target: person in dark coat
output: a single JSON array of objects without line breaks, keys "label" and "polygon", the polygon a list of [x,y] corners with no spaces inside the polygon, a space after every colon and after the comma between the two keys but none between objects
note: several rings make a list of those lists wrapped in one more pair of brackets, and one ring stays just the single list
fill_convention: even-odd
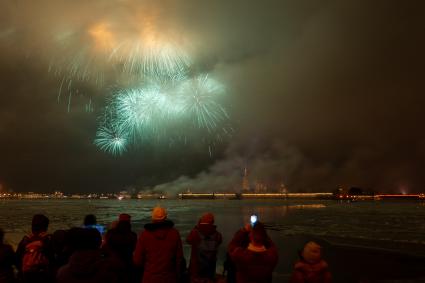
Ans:
[{"label": "person in dark coat", "polygon": [[13,283],[14,281],[14,276],[13,267],[15,264],[15,253],[11,245],[5,244],[4,241],[4,232],[1,228],[0,231],[0,282],[3,283]]},{"label": "person in dark coat", "polygon": [[68,233],[70,244],[74,251],[71,256],[68,263],[60,268],[55,279],[57,283],[113,283],[126,282],[124,279],[124,266],[118,261],[112,261],[103,257],[100,248],[102,240],[101,236],[98,230],[93,228],[71,228]]},{"label": "person in dark coat", "polygon": [[135,249],[137,241],[137,234],[131,230],[131,216],[127,214],[120,214],[118,221],[115,227],[109,230],[105,235],[105,240],[103,248],[104,252],[106,256],[112,258],[114,257],[118,260],[122,261],[126,268],[126,274],[128,274],[129,280],[132,282],[136,281],[135,276],[136,278],[133,262],[133,253]]},{"label": "person in dark coat", "polygon": [[214,223],[214,215],[211,213],[205,213],[199,220],[197,225],[192,229],[186,240],[191,246],[191,254],[189,266],[189,271],[191,279],[191,282],[211,282],[215,280],[216,272],[216,265],[218,248],[222,241],[222,235],[218,232]]},{"label": "person in dark coat", "polygon": [[309,242],[305,245],[300,257],[302,258],[294,264],[294,270],[290,279],[290,283],[330,283],[332,279],[331,273],[329,272],[328,265],[321,257],[321,246],[314,242]]},{"label": "person in dark coat", "polygon": [[52,245],[54,253],[54,264],[53,268],[56,273],[59,268],[67,263],[72,252],[70,246],[68,242],[68,234],[67,236],[68,231],[66,230],[56,230],[52,235]]},{"label": "person in dark coat", "polygon": [[52,266],[54,263],[54,253],[51,239],[51,235],[47,233],[49,223],[49,219],[44,215],[40,214],[35,214],[32,219],[31,234],[24,237],[18,245],[16,253],[16,262],[19,273],[18,275],[22,282],[52,282],[54,278],[54,272]]},{"label": "person in dark coat", "polygon": [[236,247],[230,252],[230,256],[236,267],[236,283],[268,283],[272,282],[272,273],[278,262],[278,254],[276,246],[271,241],[267,235],[263,223],[257,222],[249,233],[249,242],[247,247],[242,246]]},{"label": "person in dark coat", "polygon": [[127,264],[132,265],[133,259],[133,253],[135,249],[137,241],[137,234],[131,230],[131,219],[130,215],[126,214],[121,214],[117,223],[115,227],[109,230],[105,235],[105,241],[104,246],[107,251],[117,253],[122,260]]},{"label": "person in dark coat", "polygon": [[136,247],[134,255],[134,263],[137,268],[143,270],[143,274],[142,283],[160,283],[164,282],[171,283],[175,283],[179,280],[183,255],[182,244],[179,232],[174,227],[174,223],[167,219],[167,213],[165,209],[161,207],[155,207],[152,212],[152,223],[145,224],[144,230],[140,235]]}]

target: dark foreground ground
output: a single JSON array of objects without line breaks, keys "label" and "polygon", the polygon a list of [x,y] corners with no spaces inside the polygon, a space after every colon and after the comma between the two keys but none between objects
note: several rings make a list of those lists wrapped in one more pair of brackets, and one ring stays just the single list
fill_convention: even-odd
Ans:
[{"label": "dark foreground ground", "polygon": [[425,282],[425,245],[415,244],[401,244],[387,243],[380,241],[375,242],[368,240],[367,245],[357,240],[353,244],[346,240],[342,242],[336,238],[331,238],[321,239],[308,236],[284,237],[281,244],[285,246],[280,252],[279,264],[274,278],[274,282],[288,282],[291,271],[290,265],[297,260],[296,256],[300,248],[306,242],[310,240],[314,240],[323,246],[324,257],[330,267],[333,277],[333,283],[390,283],[401,282],[405,283],[416,282]]}]

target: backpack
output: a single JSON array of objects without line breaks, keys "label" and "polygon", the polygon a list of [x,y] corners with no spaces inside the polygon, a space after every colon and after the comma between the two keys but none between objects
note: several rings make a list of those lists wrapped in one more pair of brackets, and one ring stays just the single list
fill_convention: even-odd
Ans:
[{"label": "backpack", "polygon": [[47,240],[47,236],[33,237],[26,237],[27,242],[22,260],[22,270],[24,273],[33,272],[47,272],[49,265],[49,260],[46,254],[46,245],[45,241]]},{"label": "backpack", "polygon": [[198,271],[199,273],[198,275],[202,277],[213,277],[214,279],[215,273],[218,247],[219,247],[218,237],[218,233],[217,231],[210,235],[204,235],[198,231],[201,240],[198,249],[198,261],[199,267]]}]

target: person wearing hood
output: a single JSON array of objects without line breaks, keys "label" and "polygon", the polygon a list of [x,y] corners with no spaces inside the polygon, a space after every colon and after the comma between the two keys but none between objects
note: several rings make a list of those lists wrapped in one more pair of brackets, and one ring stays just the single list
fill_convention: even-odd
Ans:
[{"label": "person wearing hood", "polygon": [[174,223],[167,219],[167,213],[165,209],[161,207],[155,207],[152,212],[152,222],[145,225],[144,230],[139,236],[133,258],[136,268],[143,270],[142,283],[160,283],[164,282],[171,283],[175,283],[179,280],[181,265],[183,258],[182,242],[178,230],[174,228]]},{"label": "person wearing hood", "polygon": [[105,235],[105,239],[104,244],[102,248],[104,252],[105,256],[119,260],[125,265],[127,272],[131,282],[135,282],[137,279],[134,271],[133,260],[133,253],[135,249],[137,240],[137,234],[132,231],[131,226],[131,216],[128,214],[120,214],[117,223],[115,227],[107,231]]},{"label": "person wearing hood", "polygon": [[134,252],[137,240],[137,234],[131,230],[131,216],[127,214],[120,214],[117,223],[114,228],[109,229],[105,235],[105,239],[103,248],[107,253],[110,252],[116,253],[128,266],[132,266],[133,262],[133,252]]},{"label": "person wearing hood", "polygon": [[233,249],[230,253],[231,260],[236,265],[236,283],[268,283],[272,282],[272,273],[278,262],[278,254],[276,246],[269,240],[263,224],[257,221],[249,233],[249,242],[247,247],[240,246]]},{"label": "person wearing hood", "polygon": [[301,254],[301,259],[295,263],[294,268],[290,281],[290,283],[331,283],[331,274],[328,269],[328,264],[322,259],[321,254],[321,246],[316,243],[311,241],[305,245]]},{"label": "person wearing hood", "polygon": [[125,269],[121,266],[119,261],[115,263],[103,258],[101,252],[100,247],[102,240],[101,236],[98,230],[93,228],[71,228],[68,233],[71,245],[74,251],[71,256],[68,263],[60,268],[55,279],[57,283],[112,283],[125,282],[123,273]]},{"label": "person wearing hood", "polygon": [[222,243],[222,235],[218,232],[214,223],[214,215],[211,213],[205,213],[199,220],[197,225],[192,229],[186,240],[191,246],[191,254],[189,267],[189,271],[191,279],[191,282],[203,282],[214,281],[216,273],[216,269],[217,253],[219,245]]}]

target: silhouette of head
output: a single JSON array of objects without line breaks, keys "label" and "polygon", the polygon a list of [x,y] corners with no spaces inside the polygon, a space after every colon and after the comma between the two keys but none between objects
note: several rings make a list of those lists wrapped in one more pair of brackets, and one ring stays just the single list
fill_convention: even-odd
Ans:
[{"label": "silhouette of head", "polygon": [[49,222],[49,220],[45,215],[41,214],[37,214],[33,216],[32,223],[32,231],[33,233],[37,233],[46,232],[48,228]]},{"label": "silhouette of head", "polygon": [[129,214],[123,213],[119,215],[118,221],[123,222],[121,221],[129,222],[130,224],[131,220],[131,216]]},{"label": "silhouette of head", "polygon": [[84,221],[84,225],[87,226],[95,225],[97,224],[97,220],[95,215],[91,214],[89,214],[85,216]]}]

